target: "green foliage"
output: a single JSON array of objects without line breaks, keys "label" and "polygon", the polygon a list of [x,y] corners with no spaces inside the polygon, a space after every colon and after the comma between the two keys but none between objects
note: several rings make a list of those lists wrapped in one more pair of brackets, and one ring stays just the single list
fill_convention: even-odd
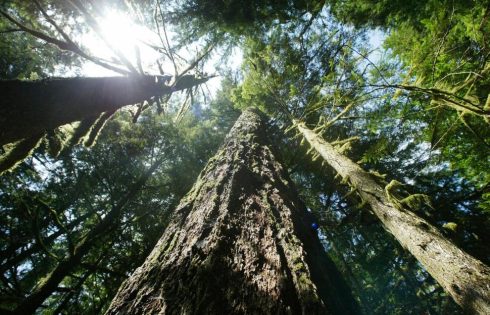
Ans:
[{"label": "green foliage", "polygon": [[[43,279],[56,265],[59,259],[69,256],[74,247],[126,193],[130,184],[136,180],[155,159],[162,157],[164,162],[142,189],[130,202],[122,214],[99,239],[95,240],[91,250],[62,282],[60,286],[67,289],[52,293],[46,304],[50,306],[42,312],[49,313],[59,309],[69,313],[92,314],[103,311],[127,274],[140,265],[158,239],[171,216],[171,212],[179,200],[187,191],[203,165],[216,148],[229,126],[224,113],[228,109],[220,105],[213,106],[208,110],[204,110],[202,118],[189,114],[180,121],[178,129],[173,123],[171,117],[163,117],[150,113],[143,115],[137,124],[133,124],[128,113],[119,113],[111,120],[93,148],[78,146],[55,161],[38,149],[29,165],[24,163],[16,171],[4,176],[1,181],[0,192],[2,219],[0,223],[0,231],[5,235],[16,235],[16,238],[2,238],[0,245],[5,266],[10,266],[8,270],[3,270],[7,282],[0,286],[0,291],[3,297],[1,307],[12,310],[33,287],[42,283]],[[207,127],[198,127],[201,119]],[[17,262],[16,257],[25,257]]]},{"label": "green foliage", "polygon": [[[306,204],[321,227],[319,236],[367,314],[455,314],[461,312],[419,264],[388,236],[364,202],[336,178],[336,174],[319,159],[315,160],[293,132],[283,134],[291,125],[291,119],[301,120],[339,148],[346,144],[350,145],[347,155],[373,174],[378,182],[400,183],[387,186],[387,193],[395,203],[429,221],[460,247],[486,263],[490,263],[490,195],[488,105],[489,100],[488,1],[420,1],[328,0],[328,8],[320,1],[199,1],[165,2],[164,17],[178,32],[179,45],[200,40],[215,44],[241,45],[244,55],[242,73],[224,76],[221,89],[208,107],[197,97],[185,106],[167,103],[165,116],[157,115],[151,107],[132,123],[128,112],[93,117],[91,123],[68,126],[49,132],[34,156],[0,179],[0,252],[7,269],[2,271],[4,281],[0,284],[1,308],[12,309],[54,268],[61,258],[69,256],[75,244],[102,219],[157,156],[166,160],[130,203],[102,240],[96,240],[92,249],[45,303],[45,313],[60,312],[78,314],[102,313],[121,282],[147,255],[170,219],[176,202],[185,194],[242,109],[251,106],[259,107],[272,117],[268,131]],[[0,21],[0,77],[5,78],[43,78],[57,67],[76,64],[72,55],[15,30],[4,18]],[[54,35],[53,30],[40,22],[39,13],[33,4],[9,1],[0,5],[28,25]],[[49,1],[72,36],[83,34],[84,28],[67,23],[79,13],[63,1]],[[367,44],[369,30],[379,26],[385,33],[384,50],[374,59]],[[150,13],[153,3],[129,1]],[[77,143],[81,140],[91,148],[76,145],[70,150],[63,150],[68,142]]]},{"label": "green foliage", "polygon": [[287,21],[302,15],[308,12],[316,12],[322,7],[322,2],[315,0],[302,0],[298,1],[284,0],[266,2],[257,0],[243,2],[238,0],[225,1],[195,0],[189,0],[182,3],[175,10],[170,13],[170,17],[173,23],[182,26],[188,32],[197,32],[197,34],[224,33],[232,34],[236,36],[240,36],[246,34],[252,34],[255,29],[262,29],[275,22],[282,22]]},{"label": "green foliage", "polygon": [[[362,33],[350,32],[333,23],[331,32],[328,24],[321,24],[321,13],[304,34],[305,22],[300,20],[273,27],[260,38],[247,39],[245,46],[244,81],[233,93],[234,105],[242,108],[257,103],[278,121],[279,125],[288,125],[290,117],[301,118],[322,133],[326,139],[335,141],[352,136],[361,136],[349,155],[369,169],[377,171],[395,182],[411,182],[393,193],[393,200],[402,207],[410,208],[440,228],[450,219],[465,227],[448,237],[480,259],[487,261],[486,247],[479,237],[486,234],[484,226],[488,226],[488,218],[479,211],[477,201],[455,198],[454,191],[463,190],[469,193],[489,180],[476,181],[467,175],[476,166],[475,174],[487,174],[488,170],[477,162],[488,164],[488,155],[485,150],[477,149],[476,143],[481,142],[465,125],[445,137],[437,145],[440,151],[436,151],[427,142],[437,143],[447,130],[442,123],[450,127],[453,112],[441,108],[439,117],[435,118],[436,99],[435,89],[425,87],[423,80],[416,82],[427,90],[417,93],[402,91],[397,95],[390,89],[383,90],[378,87],[388,84],[386,80],[400,80],[400,73],[408,72],[406,80],[410,80],[410,72],[395,60],[384,59],[376,66],[367,61],[367,49],[349,38],[362,38]],[[367,247],[363,240],[369,228],[360,227],[373,222],[363,204],[350,192],[335,196],[342,188],[332,181],[334,174],[322,167],[322,162],[302,157],[307,148],[298,152],[296,141],[280,147],[293,151],[284,153],[288,165],[296,172],[307,169],[294,177],[308,205],[320,217],[330,216],[332,221],[340,223],[330,223],[324,229],[332,234],[327,238],[329,246],[339,246],[340,239],[352,243],[356,253],[346,252],[346,247],[331,254],[350,280],[363,305],[369,305],[367,313],[406,313],[403,303],[412,299],[407,305],[421,305],[424,310],[435,304],[433,312],[442,313],[456,308],[427,274],[412,265],[407,269],[425,280],[417,282],[405,271],[406,261],[387,263],[393,253],[393,247],[384,241],[379,241],[389,254],[384,258],[379,249],[368,254],[381,259],[363,265],[359,246]],[[342,211],[320,205],[317,199],[325,200],[325,191],[329,191],[331,200],[337,198]],[[467,153],[461,159],[476,159],[456,169],[455,153],[461,148]],[[405,286],[405,293],[391,294],[380,289],[387,282],[397,287]],[[371,298],[366,298],[367,292],[359,282],[370,278],[380,279],[379,283],[371,282],[367,288],[373,288]],[[455,91],[450,87],[438,84],[437,88],[453,93],[468,93],[468,89]],[[469,116],[470,126],[485,122],[477,117]],[[311,178],[327,171],[322,184]],[[354,222],[345,226],[337,226],[353,216],[357,218]],[[473,127],[484,139],[487,129]],[[359,229],[344,236],[336,231]],[[335,185],[336,193],[330,192],[324,185]],[[354,205],[361,205],[362,214],[356,213]],[[397,267],[388,273],[385,267],[389,265]],[[384,238],[382,230],[374,238]],[[315,58],[323,53],[325,60]],[[476,225],[477,217],[483,221]],[[378,301],[391,301],[388,305]],[[321,41],[328,39],[329,45]]]},{"label": "green foliage", "polygon": [[[48,77],[55,71],[55,67],[58,66],[58,70],[66,70],[74,66],[80,66],[80,61],[73,54],[60,50],[53,46],[47,45],[42,41],[32,36],[26,34],[2,16],[0,19],[0,79],[35,79]],[[30,27],[40,29],[44,31],[48,28],[40,22],[38,10],[33,2],[13,1],[3,1],[0,5],[0,10],[13,13],[17,16],[23,17],[22,23]],[[57,1],[52,6],[53,10],[55,7],[65,14],[60,14],[61,26],[74,27],[73,23],[69,23],[74,12],[68,8],[65,2],[61,1]],[[72,33],[76,34],[80,31],[75,29]]]},{"label": "green foliage", "polygon": [[[490,134],[488,132],[488,118],[490,113],[484,108],[488,98],[489,78],[489,54],[487,42],[490,31],[487,1],[378,1],[362,0],[364,1],[329,1],[333,13],[341,20],[352,23],[360,28],[378,26],[387,30],[387,38],[384,45],[390,52],[390,57],[397,58],[404,63],[398,74],[385,74],[384,78],[396,82],[402,81],[406,87],[397,91],[395,95],[404,94],[409,97],[406,101],[423,109],[415,115],[410,115],[403,123],[408,124],[427,123],[427,128],[418,132],[421,141],[431,141],[431,150],[440,150],[440,158],[449,162],[451,169],[462,175],[480,189],[484,189],[489,183],[488,171]],[[393,112],[393,104],[389,110]]]}]

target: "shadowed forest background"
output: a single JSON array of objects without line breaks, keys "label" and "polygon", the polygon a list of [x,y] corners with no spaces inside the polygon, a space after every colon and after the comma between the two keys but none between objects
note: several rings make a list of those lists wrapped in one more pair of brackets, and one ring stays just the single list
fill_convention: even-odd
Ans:
[{"label": "shadowed forest background", "polygon": [[[315,262],[337,270],[358,305],[349,311],[365,314],[481,314],[490,309],[490,48],[490,2],[485,0],[333,0],[225,1],[203,0],[123,0],[17,1],[3,0],[0,9],[0,314],[101,314],[112,311],[109,307],[122,283],[143,263],[167,228],[173,230],[182,204],[198,195],[192,188],[201,185],[208,171],[220,163],[219,150],[238,150],[224,139],[243,111],[252,107],[264,112],[265,122],[259,134],[266,135],[281,169],[275,164],[272,170],[285,170],[292,184],[279,189],[281,196],[298,193],[307,210],[310,238],[319,239],[329,259]],[[390,222],[387,213],[398,213],[410,219]],[[478,272],[456,269],[465,263],[479,267]],[[440,240],[446,247],[430,248]],[[435,238],[415,244],[424,237]]]}]

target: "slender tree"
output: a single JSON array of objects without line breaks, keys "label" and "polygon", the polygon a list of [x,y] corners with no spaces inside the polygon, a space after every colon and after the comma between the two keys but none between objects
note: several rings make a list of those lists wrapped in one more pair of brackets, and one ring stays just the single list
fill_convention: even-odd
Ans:
[{"label": "slender tree", "polygon": [[296,122],[297,129],[310,144],[323,158],[332,167],[358,192],[363,200],[371,205],[371,209],[380,220],[385,228],[399,241],[401,245],[410,251],[427,270],[466,312],[477,314],[490,314],[490,268],[460,249],[441,234],[438,229],[425,220],[403,207],[402,202],[397,201],[391,194],[388,187],[384,188],[376,181],[374,177],[344,155],[338,152],[332,145],[325,141],[313,131],[306,127],[304,123]]},{"label": "slender tree", "polygon": [[264,122],[259,112],[248,109],[241,115],[228,135],[222,148],[209,162],[191,190],[176,209],[173,220],[148,258],[121,287],[106,314],[146,314],[150,313],[185,314],[324,314],[328,313],[357,314],[358,310],[349,290],[326,255],[312,226],[312,219],[299,199],[287,175],[275,158],[267,142]]}]

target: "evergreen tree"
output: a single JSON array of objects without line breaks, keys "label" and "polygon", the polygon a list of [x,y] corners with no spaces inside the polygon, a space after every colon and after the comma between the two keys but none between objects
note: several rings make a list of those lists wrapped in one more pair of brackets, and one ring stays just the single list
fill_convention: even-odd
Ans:
[{"label": "evergreen tree", "polygon": [[490,284],[490,268],[481,262],[462,251],[448,240],[433,226],[410,211],[406,207],[415,207],[421,202],[416,199],[425,198],[421,195],[412,195],[398,201],[394,188],[399,182],[392,181],[384,188],[376,182],[375,177],[341,154],[330,144],[326,142],[302,123],[297,123],[298,130],[318,153],[335,169],[345,182],[349,183],[360,195],[363,200],[371,205],[371,209],[382,222],[384,227],[398,240],[403,247],[407,248],[465,311],[477,314],[485,314],[490,312],[490,302],[488,298],[488,288]]},{"label": "evergreen tree", "polygon": [[[179,214],[171,213],[240,112],[251,105],[261,107],[271,118],[267,134],[277,146],[282,160],[315,222],[321,244],[351,288],[363,312],[371,314],[453,314],[482,311],[488,304],[486,267],[454,245],[488,265],[490,260],[489,96],[488,1],[396,1],[348,0],[256,1],[158,0],[152,1],[10,0],[0,3],[0,72],[3,101],[0,111],[0,172],[18,166],[0,177],[0,305],[2,312],[27,310],[42,313],[96,314],[105,312],[121,281],[144,260],[169,222],[184,237]],[[242,71],[226,77],[209,109],[194,87],[168,101],[177,84],[186,85],[207,77],[202,66],[214,51],[224,55],[238,47],[244,51]],[[153,30],[160,38],[151,43],[143,39],[124,51],[112,44],[101,24],[106,10],[131,12],[131,17]],[[135,181],[162,155],[164,162],[125,206],[98,242],[84,240],[125,197]],[[87,61],[125,76],[118,78],[53,78],[53,73],[77,73]],[[219,262],[222,243],[212,243],[207,234],[208,245],[190,247],[191,256],[181,257],[201,268],[200,248],[207,248],[214,262]],[[86,36],[97,36],[108,49],[108,55],[98,56],[85,43]],[[457,274],[461,257],[471,263],[479,282],[464,274]],[[181,284],[175,279],[182,269],[166,283],[185,293],[194,280]],[[223,184],[247,190],[247,183],[219,177]],[[160,56],[147,62],[139,53],[144,46]],[[173,68],[176,78],[195,72],[186,84],[163,73]],[[279,184],[280,200],[296,197]],[[236,160],[232,153],[223,164],[212,161],[206,171]],[[335,275],[331,261],[320,258],[329,275]],[[188,51],[204,47],[194,60],[187,59]],[[386,39],[381,47],[370,47],[369,39]],[[141,277],[143,291],[158,288]],[[147,262],[152,271],[173,269]],[[195,229],[213,227],[196,219]],[[118,88],[105,93],[101,81]],[[215,298],[202,290],[192,297]],[[314,145],[302,141],[298,126]],[[212,290],[235,290],[215,283]],[[435,243],[442,244],[445,251],[432,251]],[[297,131],[287,138],[279,129]],[[114,114],[116,108],[140,102]],[[186,250],[187,240],[174,238]],[[93,146],[103,126],[100,142]],[[398,224],[391,223],[402,217],[407,219]],[[445,277],[445,269],[457,270]],[[437,260],[442,252],[452,254]],[[458,308],[448,293],[464,308]],[[414,233],[403,233],[402,225]],[[61,272],[70,261],[69,272]],[[84,251],[81,260],[73,256]],[[386,229],[396,237],[387,237]]]},{"label": "evergreen tree", "polygon": [[[207,150],[211,150],[221,139],[221,133],[210,134],[206,128],[196,128],[196,120],[188,117],[180,122],[181,126],[187,126],[186,132],[178,131],[170,120],[160,116],[151,117],[144,113],[137,124],[132,123],[129,113],[119,113],[109,123],[97,144],[93,148],[74,147],[71,152],[64,152],[57,163],[43,153],[41,148],[34,152],[34,157],[22,164],[17,171],[2,177],[1,202],[2,220],[0,224],[0,231],[5,237],[0,244],[2,261],[1,270],[5,280],[4,285],[0,285],[3,312],[18,308],[28,313],[26,306],[51,312],[57,309],[78,314],[90,314],[106,308],[117,288],[128,272],[138,266],[158,239],[170,216],[170,210],[189,188],[199,171],[203,161],[209,157]],[[127,196],[132,184],[143,177],[145,171],[157,157],[164,160],[132,198]],[[44,179],[35,173],[35,169],[43,169]],[[38,301],[48,294],[50,295],[42,306]],[[50,275],[58,270],[57,278]],[[50,280],[50,286],[43,280]],[[213,131],[212,123],[208,128]]]},{"label": "evergreen tree", "polygon": [[229,314],[262,313],[322,314],[326,313],[357,314],[357,307],[347,287],[324,252],[316,233],[315,223],[297,196],[289,178],[275,158],[267,141],[264,120],[257,111],[249,109],[242,114],[228,135],[223,146],[208,163],[191,190],[176,209],[173,220],[144,264],[123,284],[106,314],[139,314],[163,312],[167,314]]}]

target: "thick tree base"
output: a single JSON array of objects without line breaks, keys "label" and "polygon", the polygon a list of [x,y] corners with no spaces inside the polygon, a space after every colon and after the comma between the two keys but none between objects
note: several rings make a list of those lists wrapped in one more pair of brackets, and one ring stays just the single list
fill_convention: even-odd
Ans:
[{"label": "thick tree base", "polygon": [[304,206],[298,198],[286,173],[275,159],[267,144],[263,122],[259,113],[249,110],[244,112],[231,131],[223,147],[207,165],[190,193],[184,198],[176,211],[175,218],[143,265],[123,284],[106,314],[339,314],[359,314],[350,292],[325,254],[314,230],[310,228],[311,222]]}]

